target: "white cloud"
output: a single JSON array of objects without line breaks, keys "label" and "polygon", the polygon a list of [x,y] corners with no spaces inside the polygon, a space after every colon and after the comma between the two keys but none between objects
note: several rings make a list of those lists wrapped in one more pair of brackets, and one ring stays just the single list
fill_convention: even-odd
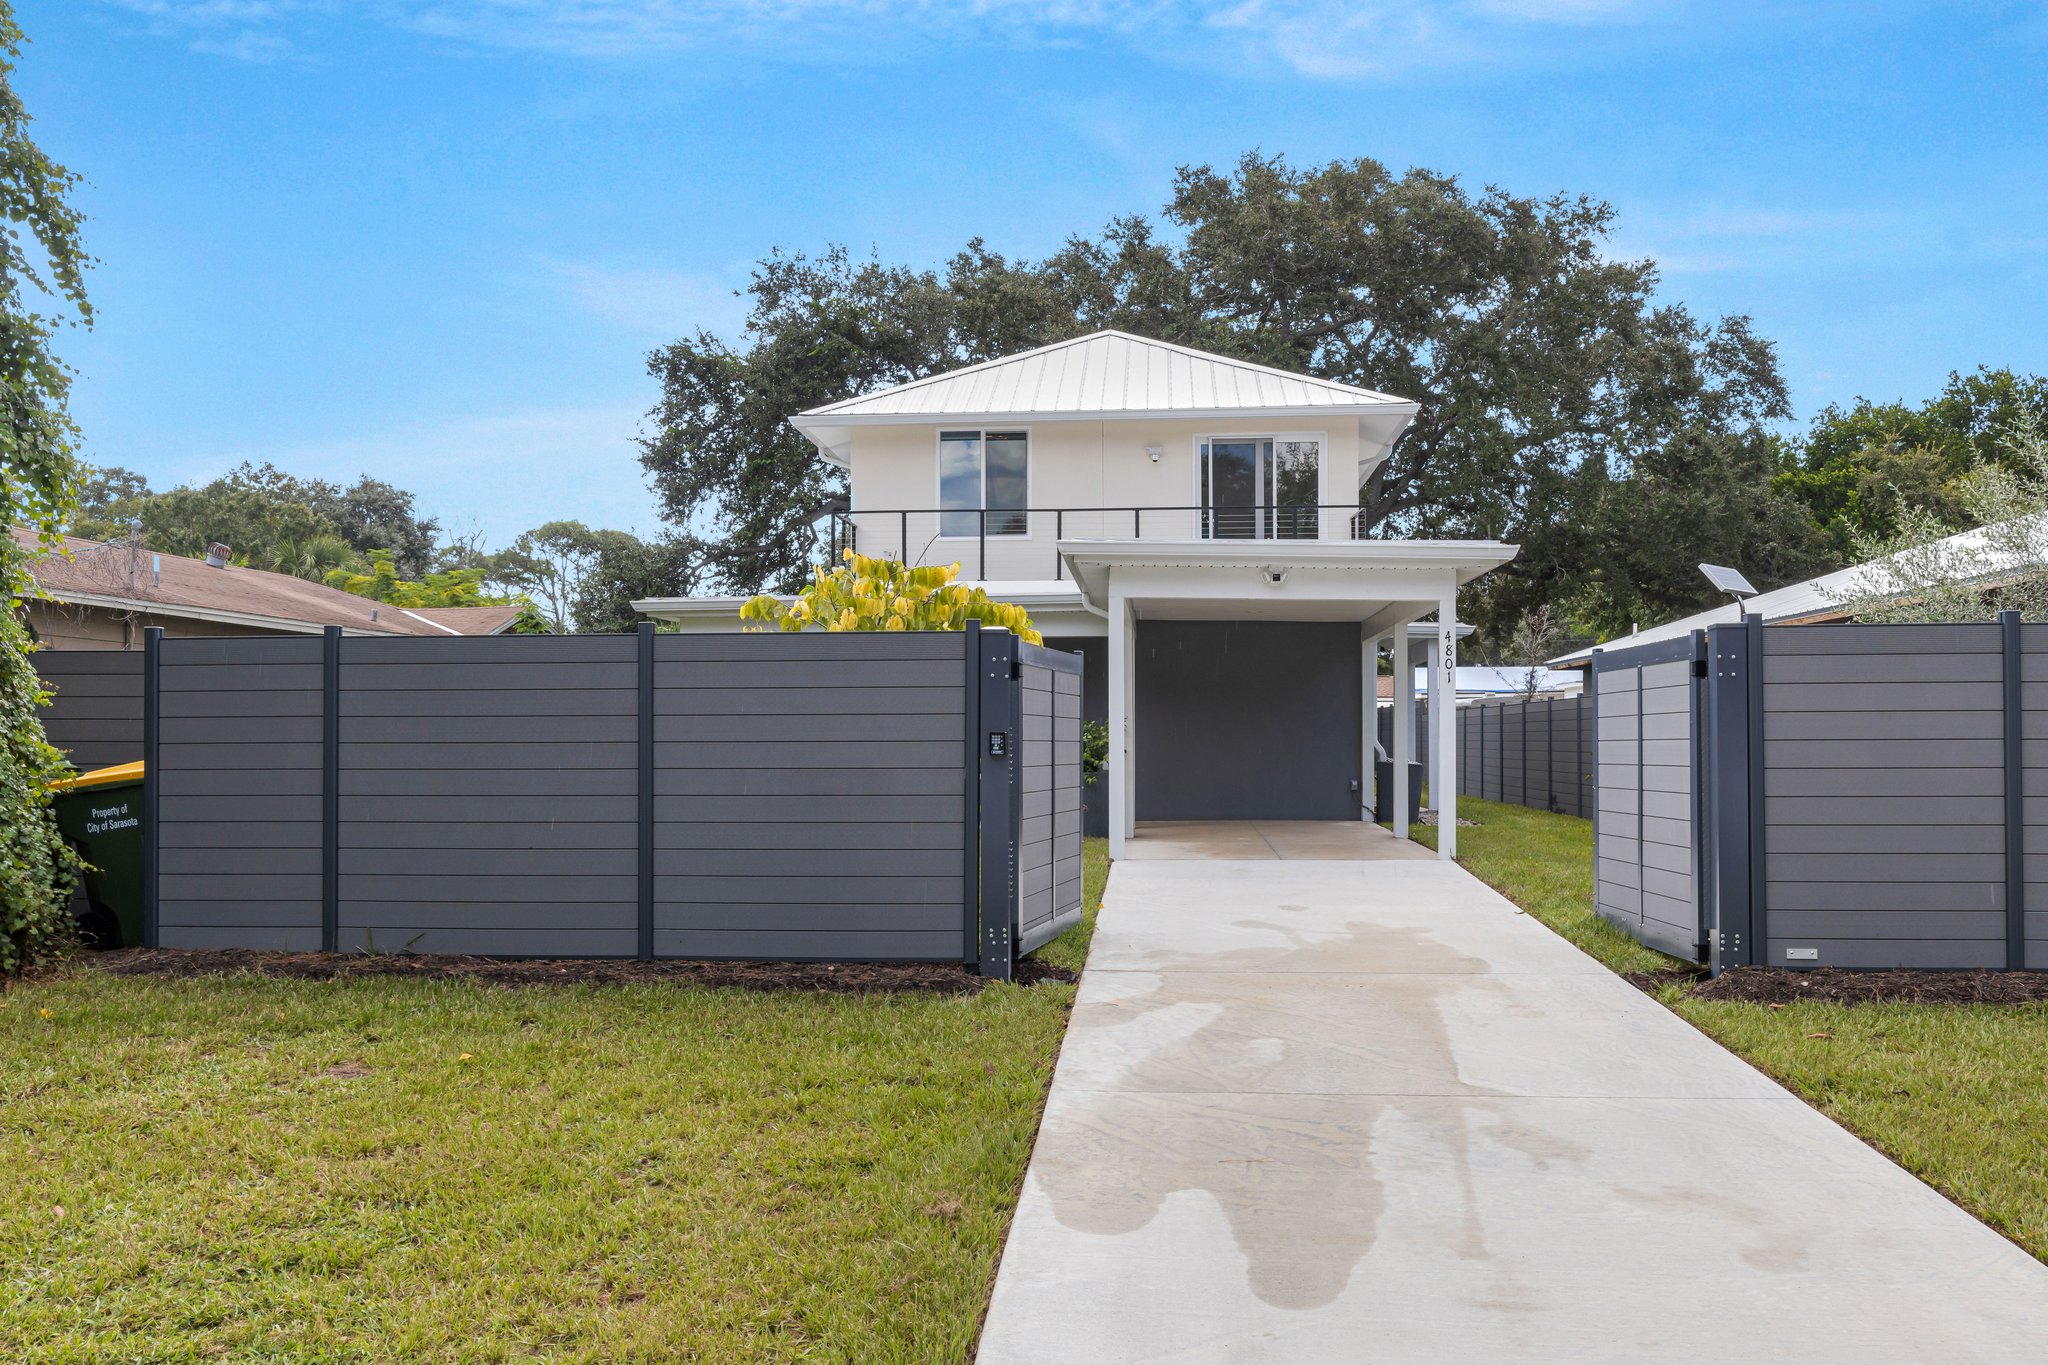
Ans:
[{"label": "white cloud", "polygon": [[298,57],[299,51],[286,27],[310,8],[301,0],[100,0],[104,4],[142,19],[150,33],[183,41],[194,51],[255,64],[267,64]]},{"label": "white cloud", "polygon": [[253,61],[291,51],[312,19],[354,16],[462,46],[545,52],[587,59],[618,60],[702,51],[812,62],[875,61],[929,42],[1023,45],[1119,44],[1156,59],[1237,65],[1263,58],[1316,78],[1375,78],[1410,68],[1497,61],[1544,31],[1577,32],[1594,25],[1620,25],[1672,9],[1683,0],[395,0],[393,0],[99,0],[147,19],[156,32],[185,37],[193,46]]}]

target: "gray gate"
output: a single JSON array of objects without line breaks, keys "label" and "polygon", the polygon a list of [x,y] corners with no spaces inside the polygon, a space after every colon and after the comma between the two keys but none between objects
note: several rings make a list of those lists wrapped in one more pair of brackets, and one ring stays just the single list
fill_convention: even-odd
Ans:
[{"label": "gray gate", "polygon": [[2048,969],[2048,854],[2030,852],[2048,815],[2048,701],[2048,625],[2024,625],[2010,612],[1993,625],[1716,626],[1685,641],[1594,653],[1599,738],[1596,907],[1650,945],[1721,968],[1758,962],[1781,967]]},{"label": "gray gate", "polygon": [[1696,804],[1700,795],[1693,750],[1697,732],[1694,639],[1688,638],[1666,647],[1650,646],[1620,653],[1596,652],[1592,678],[1596,721],[1595,910],[1650,946],[1689,960],[1704,954],[1697,877]]}]

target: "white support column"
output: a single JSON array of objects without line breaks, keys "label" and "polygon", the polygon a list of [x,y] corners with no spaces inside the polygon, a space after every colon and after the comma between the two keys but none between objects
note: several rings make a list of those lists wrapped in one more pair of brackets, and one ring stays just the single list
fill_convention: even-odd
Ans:
[{"label": "white support column", "polygon": [[1133,824],[1134,785],[1132,779],[1129,703],[1131,694],[1129,679],[1133,664],[1127,603],[1112,577],[1107,624],[1108,658],[1107,697],[1109,807],[1107,808],[1111,859],[1123,858]]},{"label": "white support column", "polygon": [[1361,629],[1361,714],[1362,728],[1360,793],[1361,797],[1359,817],[1362,822],[1372,822],[1376,796],[1377,672],[1377,637],[1366,637]]},{"label": "white support column", "polygon": [[1140,724],[1137,712],[1136,658],[1136,608],[1126,603],[1121,613],[1125,642],[1124,699],[1126,766],[1129,776],[1126,790],[1125,839],[1135,838],[1138,753]]},{"label": "white support column", "polygon": [[1456,582],[1454,578],[1441,598],[1438,615],[1439,631],[1431,670],[1433,686],[1446,703],[1440,709],[1432,708],[1431,726],[1435,733],[1431,770],[1432,788],[1437,797],[1439,859],[1454,859],[1457,848],[1456,709]]},{"label": "white support column", "polygon": [[1409,660],[1408,627],[1405,622],[1393,628],[1394,692],[1394,727],[1392,751],[1392,829],[1397,838],[1408,838],[1409,784],[1409,758],[1413,751],[1414,710],[1413,668]]},{"label": "white support column", "polygon": [[1424,796],[1424,809],[1440,813],[1440,787],[1437,781],[1439,755],[1434,747],[1435,721],[1440,713],[1440,679],[1435,663],[1436,645],[1434,639],[1426,639],[1417,649],[1425,675],[1424,697],[1426,702],[1427,721],[1418,713],[1418,751],[1426,755],[1427,784]]}]

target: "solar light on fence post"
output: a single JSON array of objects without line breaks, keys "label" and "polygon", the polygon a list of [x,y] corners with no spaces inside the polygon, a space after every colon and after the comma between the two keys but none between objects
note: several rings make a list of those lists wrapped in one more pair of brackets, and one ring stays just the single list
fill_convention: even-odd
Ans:
[{"label": "solar light on fence post", "polygon": [[1697,566],[1714,588],[1730,595],[1738,609],[1738,620],[1746,616],[1745,598],[1757,595],[1759,591],[1737,570],[1730,567],[1702,563]]}]

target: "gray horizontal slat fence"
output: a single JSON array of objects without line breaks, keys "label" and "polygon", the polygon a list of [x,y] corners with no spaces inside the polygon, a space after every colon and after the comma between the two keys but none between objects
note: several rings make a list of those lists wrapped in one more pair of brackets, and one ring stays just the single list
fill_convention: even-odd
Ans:
[{"label": "gray horizontal slat fence", "polygon": [[[326,641],[318,637],[158,638],[156,646],[158,717],[148,779],[154,791],[156,856],[154,945],[167,948],[247,948],[312,951],[323,947],[324,807],[319,775],[323,772],[324,664]],[[222,717],[196,700],[257,699],[246,714]]]},{"label": "gray horizontal slat fence", "polygon": [[[1769,964],[1856,967],[2002,968],[2006,955],[2006,832],[2002,799],[2005,784],[2002,629],[1990,624],[1952,626],[1841,626],[1763,631],[1763,790],[1777,799],[1765,808],[1764,846]],[[1929,826],[1925,818],[1935,777],[1951,795],[1978,802],[1976,821]],[[1882,793],[1922,794],[1916,809]]]},{"label": "gray horizontal slat fence", "polygon": [[1458,719],[1459,790],[1486,799],[1585,818],[1592,816],[1593,772],[1592,704],[1587,695],[1537,700],[1475,703],[1460,708]]},{"label": "gray horizontal slat fence", "polygon": [[[635,636],[552,637],[516,635],[441,639],[344,638],[338,642],[336,948],[494,955],[619,957],[635,955],[638,939],[637,814],[639,700]],[[535,698],[573,695],[577,711],[536,707]],[[408,833],[422,824],[440,834],[425,848]]]},{"label": "gray horizontal slat fence", "polygon": [[[2020,865],[2020,915],[2017,936],[2025,968],[2048,971],[2048,626],[2030,624],[2020,629],[2019,677],[2015,692],[2022,774],[2017,793],[2017,820],[2012,822]],[[1988,803],[1980,800],[1966,808],[1963,800],[1944,802],[1954,819],[1988,820]]]},{"label": "gray horizontal slat fence", "polygon": [[[822,959],[965,960],[974,946],[962,933],[966,915],[965,841],[971,797],[965,707],[966,633],[873,633],[655,636],[653,672],[653,950],[657,956]],[[742,848],[716,842],[703,827],[750,821],[764,828]],[[904,692],[920,699],[915,711],[898,706]],[[835,704],[820,708],[809,703],[824,694]]]},{"label": "gray horizontal slat fence", "polygon": [[49,742],[63,752],[74,767],[84,771],[139,761],[143,758],[143,653],[135,650],[73,650],[39,649],[30,656],[37,673],[52,694],[41,715]]},{"label": "gray horizontal slat fence", "polygon": [[[626,956],[969,961],[1006,974],[1014,953],[990,964],[980,949],[984,913],[1005,917],[993,941],[1035,946],[1078,919],[1080,903],[1079,657],[1031,648],[1013,673],[1010,637],[1000,632],[658,635],[648,628],[633,636],[165,640],[153,630],[143,670],[152,838],[145,848],[152,931],[162,946],[446,952],[493,956]],[[1004,771],[1005,824],[983,830],[978,663],[996,643],[1022,712],[1017,768]],[[1023,893],[985,898],[979,857],[994,846],[1017,866],[1021,823]]]},{"label": "gray horizontal slat fence", "polygon": [[1020,643],[1018,664],[1021,742],[1018,758],[1022,766],[1019,872],[1018,952],[1029,952],[1080,921],[1083,906],[1080,762],[1082,677],[1079,657]]}]

